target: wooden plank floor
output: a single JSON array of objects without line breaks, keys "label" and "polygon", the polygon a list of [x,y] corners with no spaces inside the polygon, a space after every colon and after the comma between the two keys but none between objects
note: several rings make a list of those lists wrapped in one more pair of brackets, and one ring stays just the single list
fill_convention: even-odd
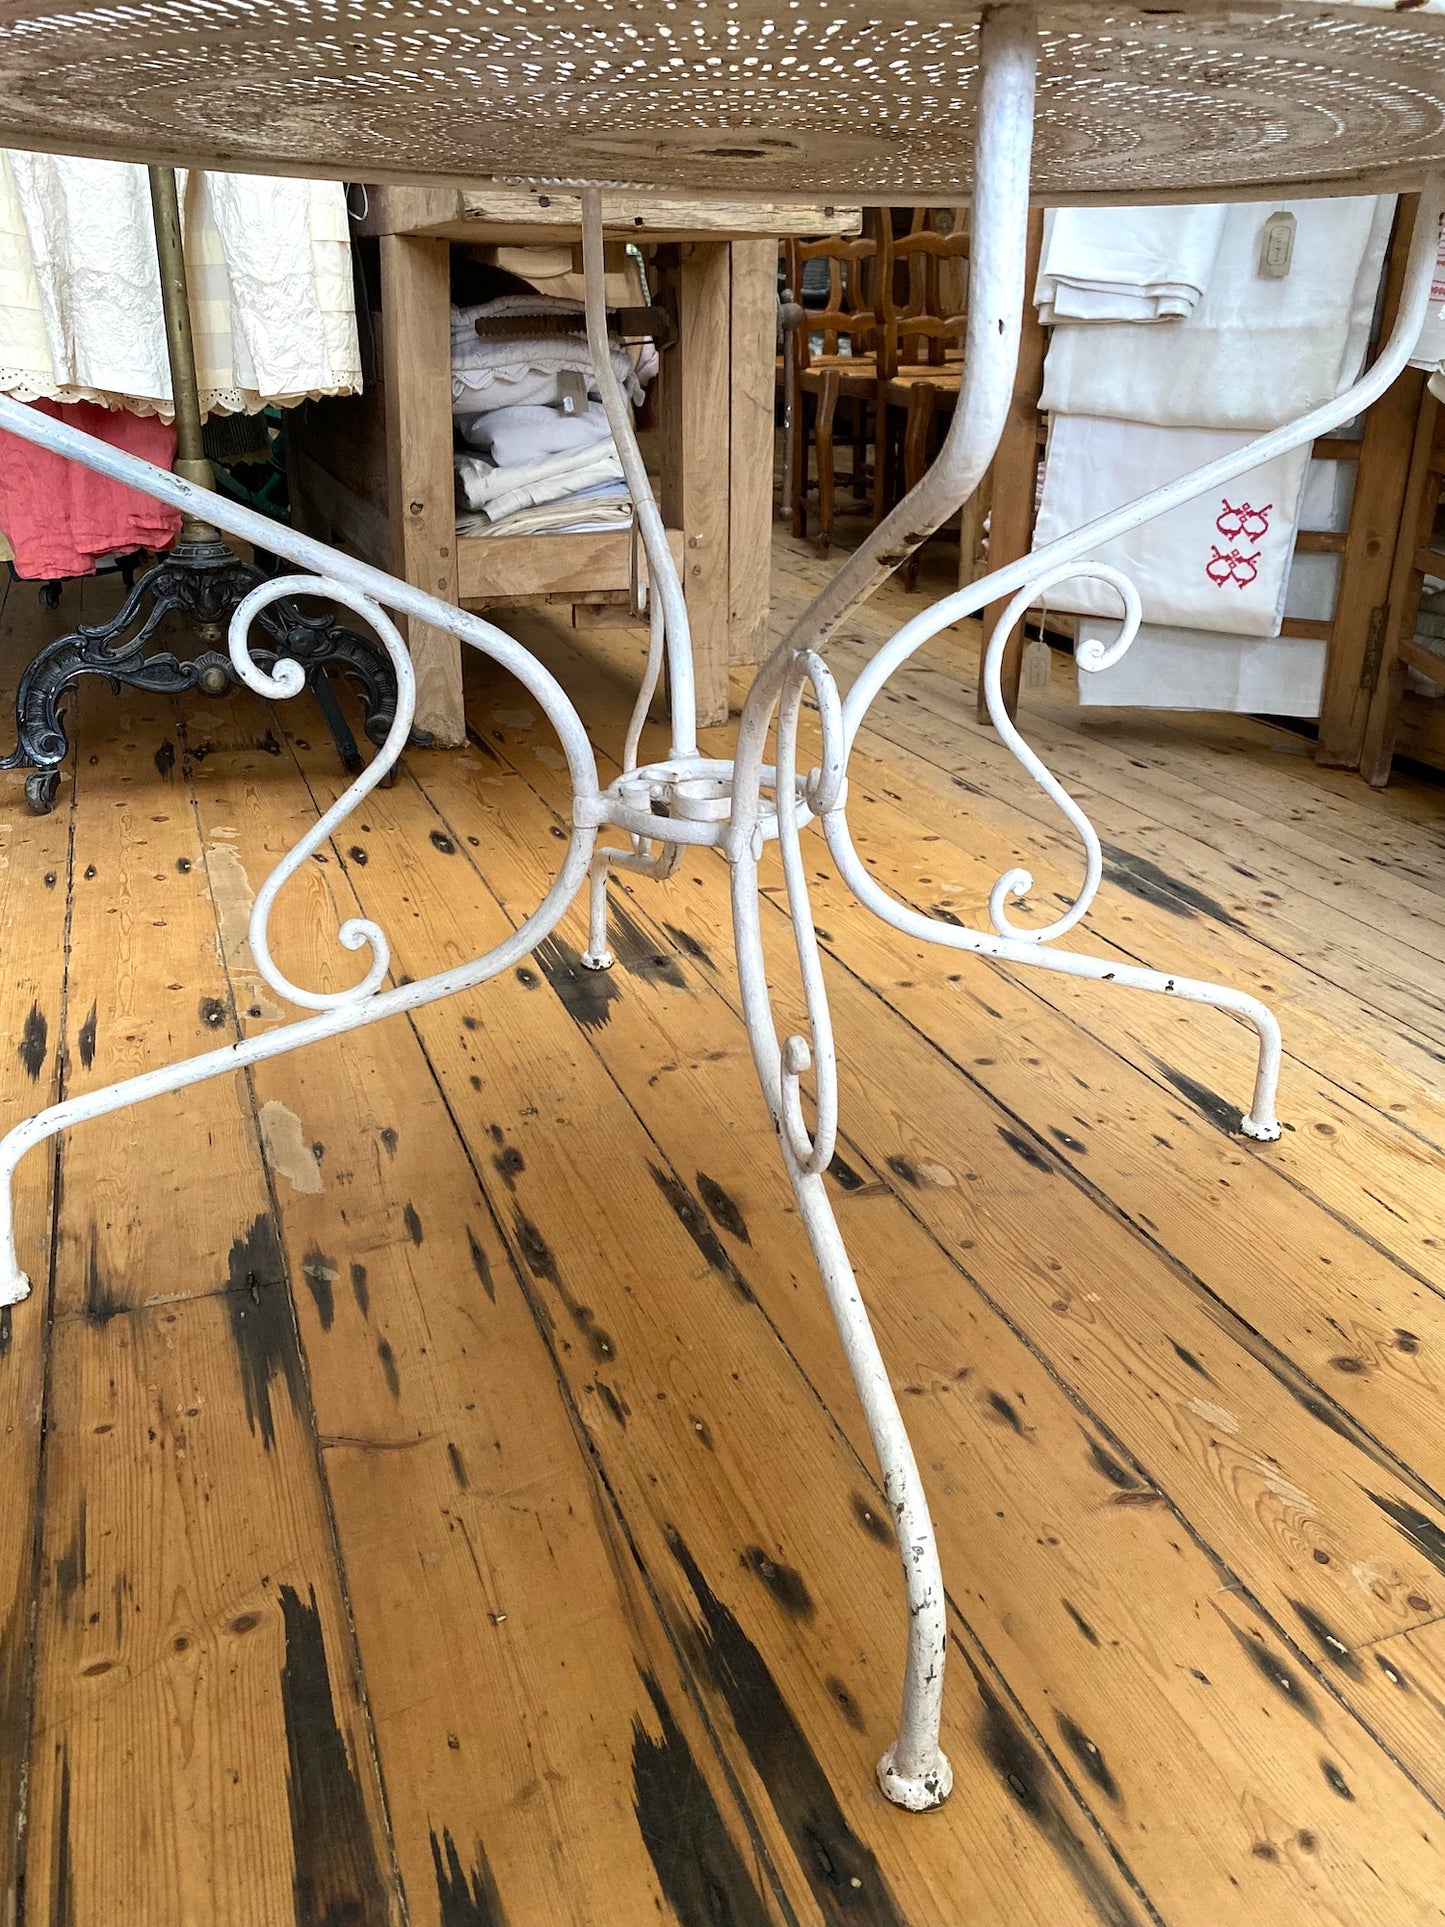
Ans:
[{"label": "wooden plank floor", "polygon": [[[897,1711],[902,1610],[894,1554],[865,1435],[750,1069],[717,859],[614,888],[616,970],[585,974],[577,914],[524,966],[464,997],[78,1130],[21,1167],[19,1236],[37,1294],[0,1321],[0,1863],[5,1919],[32,1927],[496,1927],[821,1924],[1400,1927],[1445,1915],[1445,788],[1400,779],[1383,796],[1314,765],[1301,739],[1248,721],[1080,713],[1061,667],[1049,692],[1025,692],[1026,731],[1099,823],[1108,865],[1085,945],[1257,989],[1284,1022],[1283,1141],[1262,1148],[1230,1134],[1251,1085],[1250,1035],[1219,1015],[917,946],[869,918],[809,845],[840,1055],[843,1130],[830,1182],[935,1503],[951,1604],[950,1805],[921,1820],[888,1809],[871,1778]],[[88,687],[75,702],[74,780],[51,818],[30,819],[12,777],[0,815],[4,1125],[49,1101],[285,1020],[246,947],[248,908],[268,869],[343,785],[310,704],[171,702]],[[272,948],[295,981],[330,986],[356,974],[333,931],[361,911],[388,931],[397,976],[475,956],[528,915],[554,869],[568,797],[555,741],[518,687],[470,663],[466,751],[412,756],[281,898]],[[1027,862],[1036,917],[1075,888],[1080,857],[1042,795],[971,718],[975,632],[934,642],[879,702],[853,764],[854,834],[874,870],[904,901],[977,923],[999,871]],[[639,639],[525,616],[515,625],[572,689],[611,772],[641,655]],[[109,593],[92,584],[46,615],[23,585],[0,608],[0,681]],[[920,601],[891,589],[836,646],[845,675]],[[775,627],[823,573],[805,545],[778,539]],[[775,867],[764,922],[784,1013],[798,1003]]]}]

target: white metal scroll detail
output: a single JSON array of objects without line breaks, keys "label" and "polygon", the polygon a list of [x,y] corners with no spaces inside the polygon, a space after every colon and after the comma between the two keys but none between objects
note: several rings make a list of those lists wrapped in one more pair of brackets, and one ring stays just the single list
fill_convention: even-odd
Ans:
[{"label": "white metal scroll detail", "polygon": [[[826,1188],[839,1125],[837,1061],[820,949],[810,910],[803,833],[816,818],[847,886],[867,909],[908,937],[998,960],[1209,1005],[1244,1019],[1258,1037],[1253,1097],[1241,1129],[1260,1140],[1277,1136],[1278,1023],[1260,1001],[1230,988],[1053,947],[1082,921],[1101,883],[1101,845],[1085,813],[1024,740],[1002,704],[999,667],[1006,636],[1027,603],[1080,572],[1112,584],[1124,616],[1116,639],[1078,656],[1084,674],[1118,659],[1138,630],[1139,597],[1122,573],[1088,558],[1104,541],[1350,419],[1385,390],[1412,351],[1428,300],[1443,190],[1435,178],[1423,190],[1396,328],[1371,370],[1337,401],[945,598],[897,630],[842,695],[824,658],[828,639],[883,575],[970,495],[994,455],[1012,388],[1022,301],[1037,35],[1032,11],[1012,4],[986,9],[979,37],[981,83],[976,135],[973,310],[959,403],[940,462],[825,588],[755,675],[731,758],[703,757],[697,748],[685,603],[625,405],[615,391],[604,341],[601,209],[596,192],[583,198],[588,325],[603,399],[635,501],[648,562],[652,628],[645,684],[628,730],[621,774],[603,790],[585,729],[567,694],[537,658],[492,624],[1,397],[0,426],[280,554],[302,572],[256,589],[237,610],[229,641],[236,672],[259,694],[285,700],[303,685],[300,666],[283,658],[268,675],[250,657],[249,623],[274,598],[318,595],[343,604],[377,632],[398,671],[398,718],[375,760],[276,867],[258,895],[249,934],[259,970],[278,995],[313,1014],[254,1037],[50,1106],[0,1139],[0,1305],[18,1302],[29,1290],[14,1244],[12,1178],[25,1151],[67,1128],[476,986],[526,957],[585,889],[590,890],[589,966],[605,969],[608,865],[666,876],[689,846],[719,848],[731,866],[731,901],[744,1019],[760,1084],[868,1425],[898,1541],[908,1613],[900,1734],[878,1765],[887,1798],[919,1812],[947,1798],[952,1772],[939,1744],[948,1608],[923,1484]],[[517,678],[554,727],[567,762],[574,815],[563,863],[542,902],[509,937],[467,964],[388,989],[386,935],[368,918],[347,919],[337,933],[342,946],[371,954],[362,979],[342,992],[297,986],[270,954],[269,917],[279,892],[398,760],[410,729],[414,690],[394,613],[443,628]],[[1085,876],[1064,912],[1037,926],[1015,920],[1033,878],[1021,867],[1003,873],[989,894],[989,930],[968,928],[921,913],[886,890],[861,859],[848,824],[848,763],[864,718],[888,679],[934,634],[1005,596],[1011,601],[989,640],[983,670],[989,712],[1002,740],[1082,839]],[[807,1014],[807,1032],[778,1036],[765,961],[758,865],[767,843],[777,839]],[[665,660],[673,728],[665,759],[637,764],[642,723]],[[799,717],[810,693],[821,721],[821,754],[810,770],[798,769]],[[596,848],[602,825],[624,833],[626,848]]]}]

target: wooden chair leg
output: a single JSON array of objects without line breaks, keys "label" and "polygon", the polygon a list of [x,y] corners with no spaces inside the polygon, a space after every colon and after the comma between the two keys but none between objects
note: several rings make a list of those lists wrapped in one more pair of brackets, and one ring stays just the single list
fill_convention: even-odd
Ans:
[{"label": "wooden chair leg", "polygon": [[1405,655],[1415,630],[1425,576],[1416,564],[1421,551],[1431,550],[1441,491],[1441,476],[1433,459],[1440,417],[1440,406],[1428,390],[1420,398],[1404,492],[1405,511],[1391,564],[1375,685],[1371,693],[1361,742],[1359,770],[1370,786],[1381,788],[1389,783],[1408,671]]},{"label": "wooden chair leg", "polygon": [[882,520],[890,505],[889,498],[893,468],[892,451],[892,410],[889,403],[886,382],[879,381],[873,401],[874,425],[874,456],[872,476],[872,519],[875,526]]},{"label": "wooden chair leg", "polygon": [[835,505],[835,465],[834,424],[839,393],[838,376],[831,370],[824,374],[819,392],[813,438],[817,464],[819,533],[818,544],[820,554],[826,555],[830,549]]},{"label": "wooden chair leg", "polygon": [[992,466],[970,500],[965,504],[960,516],[960,560],[959,587],[969,586],[986,571],[986,523],[989,515],[992,493]]},{"label": "wooden chair leg", "polygon": [[800,389],[797,393],[791,426],[793,441],[790,475],[791,489],[789,507],[792,533],[795,538],[804,539],[807,533],[807,496],[809,477],[811,438],[808,425],[806,393]]},{"label": "wooden chair leg", "polygon": [[868,501],[867,456],[868,439],[867,428],[867,404],[863,398],[854,396],[851,401],[852,437],[852,459],[851,492],[857,502]]},{"label": "wooden chair leg", "polygon": [[1362,749],[1360,772],[1372,787],[1384,788],[1390,780],[1400,711],[1406,686],[1407,665],[1397,658],[1383,667],[1370,707]]},{"label": "wooden chair leg", "polygon": [[[930,383],[919,382],[910,387],[903,450],[904,490],[911,490],[927,471],[930,433],[939,399],[938,390]],[[903,564],[902,579],[905,589],[911,593],[916,587],[918,572],[917,551]]]}]

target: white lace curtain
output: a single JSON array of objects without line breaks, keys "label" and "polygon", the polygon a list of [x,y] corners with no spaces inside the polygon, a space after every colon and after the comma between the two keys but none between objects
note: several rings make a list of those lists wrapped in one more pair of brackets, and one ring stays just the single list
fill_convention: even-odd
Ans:
[{"label": "white lace curtain", "polygon": [[[91,401],[170,419],[172,409],[147,171],[136,165],[0,150],[0,391],[22,400]],[[201,406],[206,413],[254,412],[271,403],[290,404],[312,396],[355,393],[361,386],[345,193],[339,183],[195,172],[179,176]]]}]

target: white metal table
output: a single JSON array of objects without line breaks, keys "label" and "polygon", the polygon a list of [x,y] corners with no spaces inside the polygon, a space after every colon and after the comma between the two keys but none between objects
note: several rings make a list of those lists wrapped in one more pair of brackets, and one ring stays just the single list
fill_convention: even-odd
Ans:
[{"label": "white metal table", "polygon": [[[938,1744],[946,1639],[945,1596],[920,1476],[824,1186],[838,1116],[829,1012],[807,894],[803,833],[815,822],[859,901],[908,936],[1005,961],[1210,1005],[1243,1018],[1258,1037],[1248,1136],[1275,1139],[1280,1030],[1265,1005],[1228,988],[1050,947],[1084,918],[1101,878],[1100,844],[1087,818],[1022,741],[1000,699],[1002,644],[1023,606],[1069,575],[1091,574],[1114,587],[1124,619],[1113,642],[1079,651],[1083,674],[1118,659],[1138,630],[1139,597],[1121,572],[1088,557],[1113,537],[1351,419],[1383,392],[1410,356],[1427,306],[1445,192],[1445,0],[1133,7],[1092,0],[949,7],[937,0],[396,0],[142,0],[56,12],[13,0],[0,19],[0,143],[124,158],[402,181],[492,180],[581,186],[592,362],[634,499],[652,583],[651,650],[619,777],[604,787],[579,714],[552,674],[500,628],[4,399],[0,425],[279,553],[303,572],[257,587],[235,613],[228,642],[236,671],[258,694],[288,698],[305,684],[299,664],[252,660],[249,625],[274,600],[314,594],[371,624],[395,663],[401,699],[376,760],[277,867],[257,896],[249,932],[258,969],[279,995],[312,1014],[261,1035],[42,1110],[0,1140],[0,1304],[29,1291],[14,1246],[10,1183],[21,1155],[64,1128],[465,990],[517,964],[589,889],[591,968],[607,968],[605,879],[612,866],[665,877],[691,848],[717,848],[731,866],[733,919],[747,1026],[761,1085],[866,1415],[897,1529],[909,1614],[900,1736],[878,1765],[883,1792],[900,1806],[925,1811],[947,1798],[952,1774]],[[623,192],[973,204],[972,286],[961,397],[938,463],[836,573],[758,672],[730,760],[699,755],[687,617],[672,557],[606,351],[600,187]],[[945,598],[901,627],[843,695],[825,662],[828,640],[859,602],[974,491],[993,456],[1009,404],[1019,339],[1028,201],[1278,198],[1396,188],[1422,189],[1398,322],[1370,371],[1339,399]],[[269,953],[268,918],[278,892],[397,761],[409,735],[415,695],[408,656],[387,610],[446,630],[520,679],[558,732],[573,788],[573,830],[559,874],[537,909],[506,941],[463,966],[387,989],[387,938],[369,919],[343,923],[339,941],[371,959],[353,989],[327,994],[292,983]],[[985,653],[985,687],[994,726],[1081,836],[1086,872],[1073,904],[1044,926],[1015,920],[1032,879],[1016,868],[993,887],[987,930],[963,928],[909,910],[876,882],[853,846],[847,819],[848,755],[871,704],[893,671],[942,628],[1011,597]],[[758,862],[770,840],[780,845],[811,1036],[779,1036],[772,1012],[759,919]],[[672,731],[666,760],[637,765],[641,723],[665,663]],[[811,692],[823,741],[816,765],[798,769],[799,710]]]}]

